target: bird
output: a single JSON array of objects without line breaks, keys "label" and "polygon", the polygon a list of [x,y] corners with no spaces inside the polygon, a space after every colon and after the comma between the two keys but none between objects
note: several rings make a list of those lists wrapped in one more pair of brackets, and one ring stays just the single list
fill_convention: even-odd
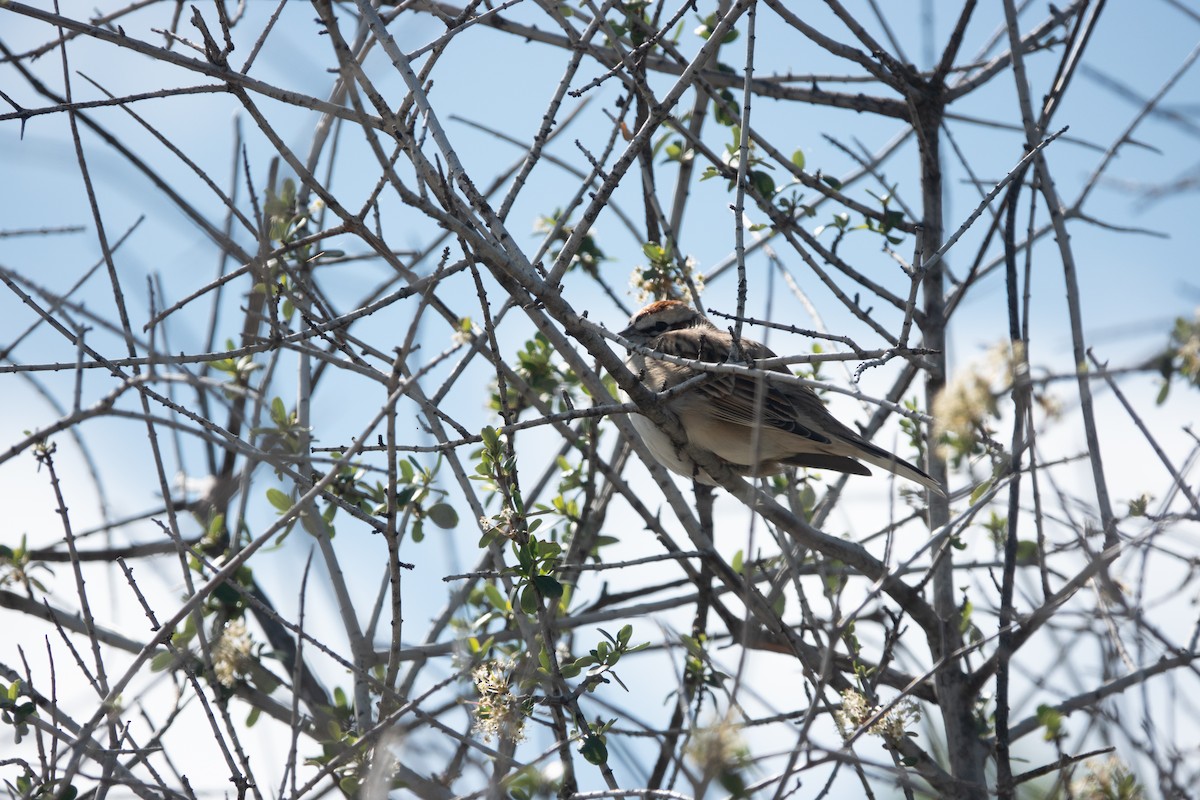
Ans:
[{"label": "bird", "polygon": [[[873,444],[835,418],[813,390],[803,385],[762,380],[746,374],[712,373],[631,350],[625,364],[651,392],[664,392],[702,374],[709,378],[667,399],[664,407],[678,418],[690,444],[707,451],[745,477],[777,474],[789,467],[808,467],[858,475],[872,474],[863,461],[921,485],[941,496],[945,494],[938,482],[920,468]],[[657,300],[636,312],[620,335],[630,343],[679,359],[724,364],[735,349],[733,336],[686,303],[676,300]],[[678,474],[709,485],[717,483],[691,460],[660,427],[641,414],[632,414],[631,423],[655,459]],[[736,345],[742,361],[750,362],[778,357],[766,345],[742,337]],[[771,371],[791,375],[784,367],[772,367]]]}]

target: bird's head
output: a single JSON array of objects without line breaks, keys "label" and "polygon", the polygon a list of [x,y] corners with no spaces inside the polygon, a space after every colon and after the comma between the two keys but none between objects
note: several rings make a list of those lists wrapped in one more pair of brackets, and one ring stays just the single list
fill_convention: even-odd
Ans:
[{"label": "bird's head", "polygon": [[676,300],[660,300],[646,306],[633,315],[627,327],[620,332],[621,336],[636,344],[645,346],[662,334],[694,327],[707,327],[712,326],[706,318],[686,303]]}]

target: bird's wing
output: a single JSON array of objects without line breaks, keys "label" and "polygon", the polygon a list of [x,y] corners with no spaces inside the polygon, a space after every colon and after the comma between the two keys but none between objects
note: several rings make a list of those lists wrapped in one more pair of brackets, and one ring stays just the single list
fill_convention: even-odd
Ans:
[{"label": "bird's wing", "polygon": [[818,398],[813,395],[810,402],[803,402],[804,398],[772,391],[766,382],[739,375],[720,375],[712,381],[699,387],[696,392],[709,403],[713,414],[726,421],[748,427],[756,424],[786,432],[795,436],[828,445],[831,440],[821,430],[823,418],[829,416]]},{"label": "bird's wing", "polygon": [[[714,373],[709,381],[701,384],[678,401],[682,405],[693,403],[704,403],[706,411],[721,421],[752,428],[756,423],[817,443],[830,444],[832,440],[821,431],[830,427],[837,428],[841,425],[831,416],[815,393],[805,387],[773,385],[744,375]],[[708,336],[698,329],[663,334],[652,343],[654,349],[668,355],[708,362],[723,363],[726,357],[725,344],[718,335]],[[765,346],[751,340],[742,340],[743,355],[750,360],[774,358],[776,354]],[[784,369],[778,368],[777,372],[791,374]]]}]

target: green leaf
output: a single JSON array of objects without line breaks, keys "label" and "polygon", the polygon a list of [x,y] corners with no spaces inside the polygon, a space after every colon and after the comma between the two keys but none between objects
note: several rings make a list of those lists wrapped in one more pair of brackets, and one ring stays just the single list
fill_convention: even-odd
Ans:
[{"label": "green leaf", "polygon": [[960,610],[960,621],[959,623],[960,633],[965,633],[971,624],[971,616],[973,612],[973,605],[970,601],[965,599]]},{"label": "green leaf", "polygon": [[497,586],[493,583],[487,583],[484,588],[484,595],[491,605],[498,611],[505,612],[509,611],[509,604]]},{"label": "green leaf", "polygon": [[744,566],[744,552],[740,548],[733,556],[730,566],[733,571],[738,574],[743,574]]},{"label": "green leaf", "polygon": [[281,512],[285,512],[293,506],[289,495],[276,488],[268,488],[266,494],[267,499],[275,508]]},{"label": "green leaf", "polygon": [[486,426],[481,432],[481,437],[485,446],[489,449],[494,448],[498,442],[499,437],[496,429],[490,426]]},{"label": "green leaf", "polygon": [[758,192],[764,197],[769,199],[774,195],[776,190],[773,178],[766,172],[759,170],[755,170],[750,173],[749,178],[751,183]]},{"label": "green leaf", "polygon": [[165,650],[154,655],[150,662],[150,667],[152,672],[161,672],[166,670],[173,666],[176,661],[175,653]]},{"label": "green leaf", "polygon": [[642,248],[645,256],[652,262],[660,262],[666,260],[670,252],[657,242],[647,242]]},{"label": "green leaf", "polygon": [[803,170],[805,167],[805,156],[802,150],[798,149],[794,151],[791,157],[791,161],[798,169]]},{"label": "green leaf", "polygon": [[600,548],[619,543],[620,538],[608,535],[602,535],[596,538],[596,544],[592,551],[594,555]]},{"label": "green leaf", "polygon": [[533,614],[537,611],[538,605],[538,599],[537,594],[532,583],[525,586],[520,593],[519,602],[522,611],[527,614]]},{"label": "green leaf", "polygon": [[581,755],[590,763],[598,766],[607,762],[608,754],[606,746],[601,737],[592,735],[585,739],[580,749]]},{"label": "green leaf", "polygon": [[733,114],[728,109],[737,109],[737,102],[731,90],[727,89],[722,89],[719,93],[719,97],[725,102],[716,104],[714,110],[714,117],[719,124],[729,127],[736,125],[739,121],[735,110]]},{"label": "green leaf", "polygon": [[235,608],[239,603],[241,596],[237,590],[231,583],[225,582],[212,591],[212,597],[223,605],[229,608]]},{"label": "green leaf", "polygon": [[633,632],[633,628],[631,624],[627,624],[621,628],[617,635],[618,642],[622,645],[627,645],[631,638]]},{"label": "green leaf", "polygon": [[976,504],[989,490],[993,483],[993,479],[989,479],[980,483],[972,492],[969,500],[969,504],[972,505]]},{"label": "green leaf", "polygon": [[739,771],[728,769],[723,769],[719,774],[718,779],[722,787],[734,798],[743,798],[748,797],[746,782]]},{"label": "green leaf", "polygon": [[1062,736],[1062,731],[1063,715],[1055,709],[1047,705],[1043,704],[1038,706],[1036,714],[1036,719],[1045,729],[1044,737],[1046,741],[1054,741]]},{"label": "green leaf", "polygon": [[1029,540],[1018,541],[1016,552],[1016,564],[1022,566],[1035,565],[1038,560],[1038,547],[1037,542]]},{"label": "green leaf", "polygon": [[250,679],[254,686],[265,694],[271,694],[279,687],[280,682],[273,674],[256,662],[250,666]]},{"label": "green leaf", "polygon": [[459,519],[457,512],[452,506],[446,503],[438,503],[427,509],[426,515],[434,524],[443,529],[450,529],[454,528],[458,525]]},{"label": "green leaf", "polygon": [[534,583],[543,596],[555,600],[562,596],[563,592],[563,586],[558,580],[548,575],[538,575],[533,578]]},{"label": "green leaf", "polygon": [[[709,14],[701,20],[701,24],[693,31],[704,40],[708,40],[720,21],[716,14]],[[740,34],[736,28],[732,28],[722,37],[721,44],[727,44],[736,40]]]},{"label": "green leaf", "polygon": [[537,555],[540,560],[545,561],[551,560],[561,555],[562,549],[558,543],[549,541],[539,541],[537,548]]},{"label": "green leaf", "polygon": [[527,544],[523,547],[513,542],[513,549],[518,559],[522,572],[527,574],[531,572],[534,564],[534,547],[536,547],[536,540],[531,537]]},{"label": "green leaf", "polygon": [[1156,398],[1156,404],[1160,405],[1164,404],[1168,397],[1170,389],[1170,385],[1169,381],[1164,381]]},{"label": "green leaf", "polygon": [[1141,517],[1147,514],[1149,504],[1153,498],[1148,493],[1144,493],[1140,496],[1128,501],[1129,512],[1129,516],[1134,517]]},{"label": "green leaf", "polygon": [[323,525],[319,516],[305,512],[300,515],[299,519],[302,527],[306,532],[315,537],[319,537],[325,534],[332,538],[334,534],[334,530],[330,527]]}]

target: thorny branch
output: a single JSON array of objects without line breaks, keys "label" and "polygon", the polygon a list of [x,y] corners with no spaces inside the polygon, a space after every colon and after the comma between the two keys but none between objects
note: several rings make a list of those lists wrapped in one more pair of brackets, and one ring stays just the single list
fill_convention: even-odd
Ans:
[{"label": "thorny branch", "polygon": [[[1180,624],[1180,600],[1195,594],[1198,440],[1171,416],[1200,383],[1200,325],[1180,306],[1143,351],[1122,350],[1097,333],[1097,257],[1114,235],[1146,232],[1108,192],[1127,149],[1159,147],[1160,125],[1195,133],[1169,104],[1192,75],[1195,47],[1169,62],[1131,39],[1124,44],[1155,73],[1142,94],[1106,77],[1099,88],[1139,100],[1110,128],[1083,114],[1062,137],[1064,98],[1085,92],[1095,39],[1121,10],[1077,0],[1034,20],[1026,5],[961,3],[944,40],[873,2],[828,1],[804,15],[775,0],[404,3],[153,4],[142,1],[85,14],[65,4],[0,3],[0,130],[21,180],[1,271],[10,334],[0,343],[8,437],[0,446],[9,530],[0,536],[0,606],[9,636],[0,653],[0,722],[18,741],[0,773],[11,796],[186,796],[233,788],[239,797],[383,796],[393,788],[424,798],[785,796],[818,784],[821,796],[1011,796],[1033,779],[1080,796],[1109,780],[1176,797],[1200,781],[1194,722],[1200,624]],[[803,469],[749,482],[691,443],[669,403],[699,385],[735,375],[813,389],[869,439],[926,468],[949,489],[943,501],[889,480]],[[782,354],[756,363],[673,361],[698,377],[663,393],[626,368],[628,308],[664,296],[684,298]],[[719,487],[687,487],[653,459],[629,422],[635,413],[656,423]],[[1195,15],[1169,2],[1150,15],[1164,31]],[[978,360],[970,347],[1001,340],[1005,344]]]}]

